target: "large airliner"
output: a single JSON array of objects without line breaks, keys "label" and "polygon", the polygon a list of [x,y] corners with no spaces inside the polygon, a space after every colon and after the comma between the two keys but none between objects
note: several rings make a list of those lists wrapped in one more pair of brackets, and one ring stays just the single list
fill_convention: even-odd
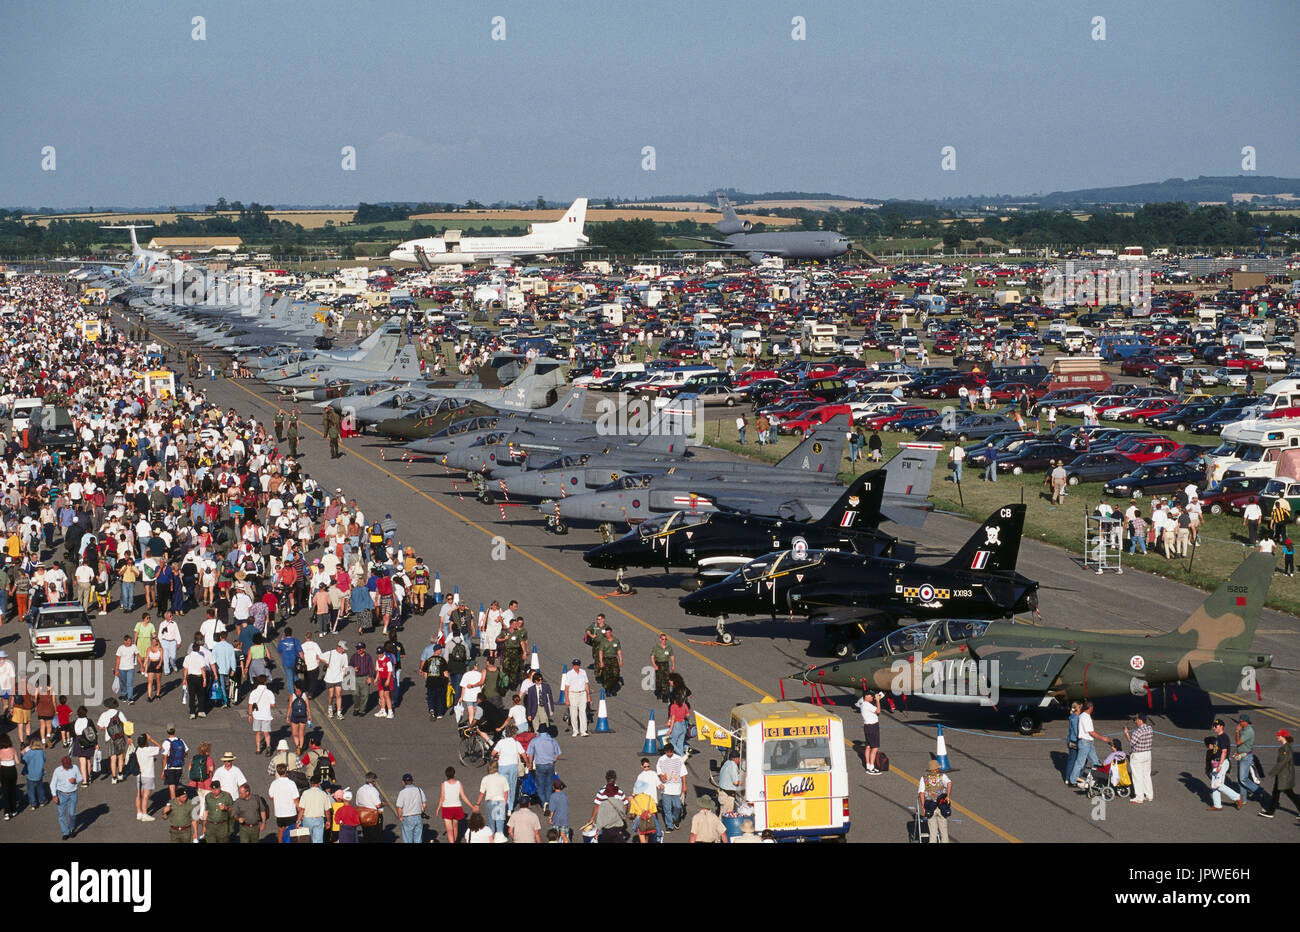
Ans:
[{"label": "large airliner", "polygon": [[583,233],[588,200],[584,198],[576,199],[561,220],[555,222],[530,224],[526,235],[514,237],[462,237],[460,231],[448,230],[440,237],[430,237],[402,242],[388,256],[393,260],[419,263],[423,267],[454,264],[468,265],[480,261],[494,261],[578,251],[588,248],[589,240]]},{"label": "large airliner", "polygon": [[717,231],[725,235],[725,239],[687,236],[681,238],[695,240],[718,248],[694,251],[725,253],[743,255],[753,264],[759,264],[767,255],[790,260],[812,259],[825,260],[844,255],[851,246],[850,238],[833,231],[791,231],[750,233],[751,223],[738,218],[733,206],[725,195],[718,194],[717,199],[723,217],[716,225]]}]

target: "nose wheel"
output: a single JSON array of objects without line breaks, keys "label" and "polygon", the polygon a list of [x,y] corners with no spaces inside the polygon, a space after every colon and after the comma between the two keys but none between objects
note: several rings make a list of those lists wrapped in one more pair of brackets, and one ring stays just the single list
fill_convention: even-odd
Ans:
[{"label": "nose wheel", "polygon": [[1041,718],[1035,709],[1019,709],[1012,716],[1013,723],[1018,733],[1025,736],[1033,735],[1041,730]]},{"label": "nose wheel", "polygon": [[635,591],[631,585],[625,578],[625,570],[621,568],[617,571],[615,580],[617,591],[622,594],[630,594]]},{"label": "nose wheel", "polygon": [[731,645],[734,641],[734,637],[726,628],[727,616],[719,616],[716,622],[717,639],[719,643],[726,645]]}]

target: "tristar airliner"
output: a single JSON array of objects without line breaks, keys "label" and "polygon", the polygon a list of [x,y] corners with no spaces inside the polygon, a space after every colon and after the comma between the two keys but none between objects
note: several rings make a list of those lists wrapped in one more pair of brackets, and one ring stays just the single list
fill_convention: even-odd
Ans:
[{"label": "tristar airliner", "polygon": [[424,267],[453,264],[469,265],[481,261],[507,261],[517,258],[578,251],[588,248],[589,240],[583,233],[588,200],[584,198],[576,199],[561,220],[553,222],[529,224],[527,235],[515,237],[462,237],[459,230],[447,230],[442,237],[430,237],[402,242],[388,255],[391,260],[417,263]]}]

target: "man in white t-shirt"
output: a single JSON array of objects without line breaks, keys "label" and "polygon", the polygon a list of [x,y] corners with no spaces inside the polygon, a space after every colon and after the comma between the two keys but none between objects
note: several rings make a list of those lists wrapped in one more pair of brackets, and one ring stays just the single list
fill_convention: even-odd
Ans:
[{"label": "man in white t-shirt", "polygon": [[486,681],[486,676],[477,663],[474,667],[470,668],[462,675],[460,683],[461,693],[460,699],[466,716],[466,724],[472,724],[477,720],[479,709],[478,705],[480,692]]},{"label": "man in white t-shirt", "polygon": [[346,673],[349,668],[349,662],[345,641],[339,641],[335,650],[331,651],[325,658],[326,668],[324,678],[325,685],[327,689],[327,715],[335,716],[341,721],[343,717],[342,698],[342,686]]},{"label": "man in white t-shirt", "polygon": [[206,616],[199,629],[206,647],[211,651],[215,646],[215,634],[219,631],[225,631],[226,627],[216,616],[215,610],[209,609]]},{"label": "man in white t-shirt", "polygon": [[496,743],[492,753],[498,764],[498,771],[507,781],[509,789],[507,804],[507,813],[513,813],[520,765],[529,766],[530,761],[522,745],[515,738],[516,730],[513,724],[506,727],[503,737]]},{"label": "man in white t-shirt", "polygon": [[876,765],[880,741],[879,715],[880,711],[880,694],[872,690],[858,700],[856,705],[862,716],[864,731],[864,765],[868,774],[877,775],[881,772]]},{"label": "man in white t-shirt", "polygon": [[1096,732],[1092,716],[1093,704],[1086,700],[1079,716],[1077,738],[1079,747],[1074,766],[1068,781],[1082,786],[1081,776],[1086,766],[1098,766],[1100,762],[1096,750],[1096,741],[1108,743],[1107,737]]},{"label": "man in white t-shirt", "polygon": [[683,806],[684,778],[686,773],[685,760],[669,743],[664,746],[664,751],[656,765],[656,772],[660,778],[662,790],[661,806],[663,813],[666,831],[673,831],[679,826],[683,816]]},{"label": "man in white t-shirt", "polygon": [[307,631],[303,636],[301,643],[300,650],[307,673],[305,688],[309,698],[315,694],[316,679],[319,674],[323,655],[320,644],[313,639],[311,632]]},{"label": "man in white t-shirt", "polygon": [[128,704],[134,704],[134,677],[137,666],[138,656],[138,648],[134,645],[132,635],[126,635],[115,654],[114,676],[119,679],[122,700]]},{"label": "man in white t-shirt", "polygon": [[[496,761],[489,763],[489,772],[481,779],[478,797],[475,806],[480,808],[493,833],[504,832],[507,818],[506,803],[510,790],[509,782],[499,773]],[[482,806],[486,800],[487,806]]]},{"label": "man in white t-shirt", "polygon": [[562,676],[561,687],[568,704],[572,736],[588,736],[587,710],[589,689],[588,677],[579,660],[574,658],[570,669]]},{"label": "man in white t-shirt", "polygon": [[287,777],[287,768],[285,764],[277,764],[276,769],[277,777],[271,783],[268,789],[268,795],[272,801],[273,813],[276,819],[278,829],[282,830],[288,826],[296,824],[298,817],[298,805],[299,792],[295,783]]},{"label": "man in white t-shirt", "polygon": [[269,755],[272,751],[270,736],[275,698],[273,691],[268,686],[265,674],[257,677],[255,686],[248,696],[248,720],[252,724],[255,741],[255,753],[265,753]]}]

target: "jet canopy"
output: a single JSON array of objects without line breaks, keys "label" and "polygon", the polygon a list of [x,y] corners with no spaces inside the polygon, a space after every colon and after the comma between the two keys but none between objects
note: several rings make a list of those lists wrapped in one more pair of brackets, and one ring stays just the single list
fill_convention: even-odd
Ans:
[{"label": "jet canopy", "polygon": [[982,636],[991,622],[987,620],[951,619],[916,623],[894,630],[856,655],[857,660],[877,659],[895,655],[904,655],[927,648],[936,648],[952,642],[959,642]]},{"label": "jet canopy", "polygon": [[625,491],[649,489],[653,478],[653,474],[636,474],[624,476],[601,487],[597,491],[603,492],[616,491]]},{"label": "jet canopy", "polygon": [[499,419],[497,416],[482,416],[456,422],[437,432],[434,436],[438,438],[456,436],[468,433],[474,433],[495,427]]},{"label": "jet canopy", "polygon": [[563,456],[549,462],[537,468],[544,470],[557,469],[570,469],[578,467],[585,466],[590,457],[589,453]]},{"label": "jet canopy", "polygon": [[700,526],[708,523],[713,516],[709,513],[692,513],[677,511],[665,516],[646,521],[637,526],[632,533],[636,533],[643,538],[649,538],[668,534],[683,528]]},{"label": "jet canopy", "polygon": [[821,564],[825,557],[824,551],[809,551],[798,557],[793,551],[781,551],[756,559],[737,571],[747,583],[761,579],[770,579],[802,571]]}]

